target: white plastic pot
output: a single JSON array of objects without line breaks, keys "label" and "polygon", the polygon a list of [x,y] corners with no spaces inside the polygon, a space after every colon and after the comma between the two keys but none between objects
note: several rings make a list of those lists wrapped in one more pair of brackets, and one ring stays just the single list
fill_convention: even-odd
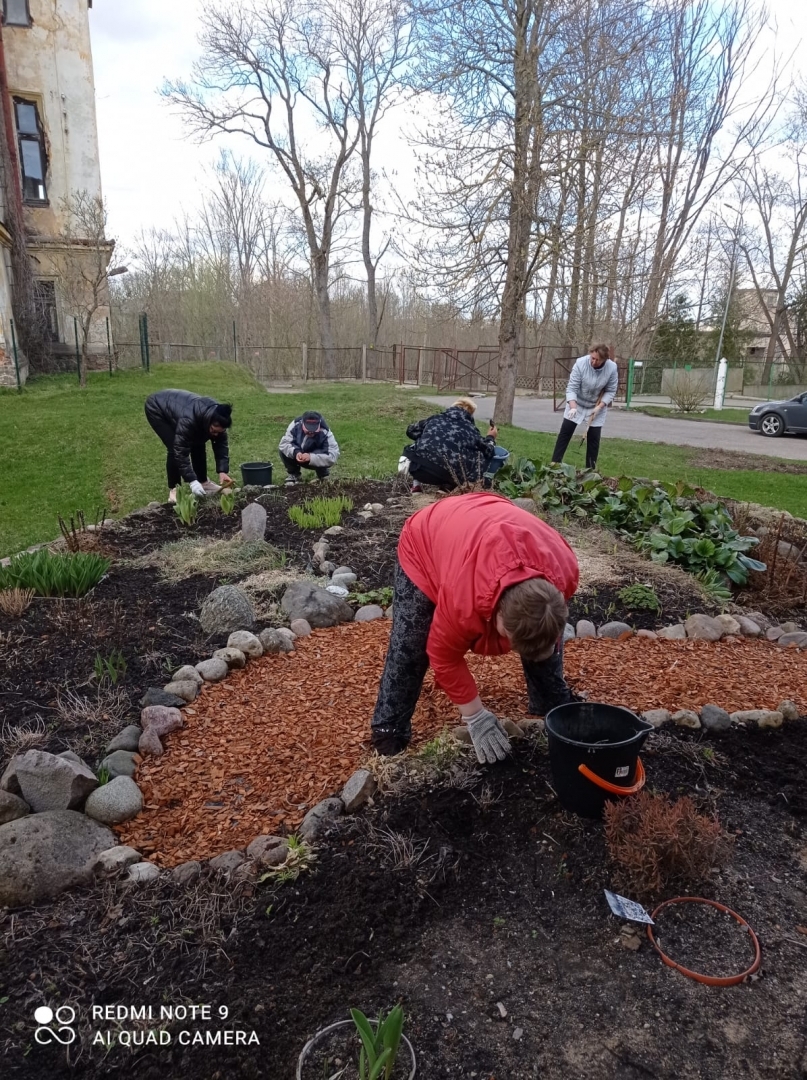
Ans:
[{"label": "white plastic pot", "polygon": [[[346,1026],[355,1026],[352,1020],[343,1020],[330,1025],[317,1032],[305,1045],[299,1057],[295,1074],[296,1080],[303,1080],[303,1068],[307,1059],[314,1048],[324,1041],[335,1031]],[[401,1035],[401,1048],[399,1055],[405,1047],[409,1054],[411,1063],[411,1069],[408,1075],[408,1080],[415,1080],[417,1069],[417,1061],[414,1049],[412,1045],[405,1035]],[[340,1077],[342,1073],[336,1073],[336,1078]],[[357,1031],[356,1036],[358,1041],[359,1036]]]}]

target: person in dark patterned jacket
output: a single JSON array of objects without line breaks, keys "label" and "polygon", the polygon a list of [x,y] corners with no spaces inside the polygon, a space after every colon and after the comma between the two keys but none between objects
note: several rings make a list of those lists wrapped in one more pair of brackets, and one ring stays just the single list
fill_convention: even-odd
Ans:
[{"label": "person in dark patterned jacket", "polygon": [[413,481],[413,491],[419,491],[423,483],[439,486],[445,492],[467,483],[473,484],[491,476],[507,457],[507,452],[496,448],[497,431],[491,420],[487,435],[481,436],[472,417],[477,407],[472,401],[462,398],[444,411],[412,424],[407,428],[407,437],[414,440],[412,445],[405,447],[401,463]]}]

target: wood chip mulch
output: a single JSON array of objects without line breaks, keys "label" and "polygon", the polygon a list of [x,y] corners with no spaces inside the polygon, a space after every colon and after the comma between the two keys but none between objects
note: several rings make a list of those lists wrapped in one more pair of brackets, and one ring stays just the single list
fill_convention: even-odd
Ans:
[{"label": "wood chip mulch", "polygon": [[[298,640],[296,652],[254,660],[219,684],[207,686],[194,704],[184,710],[186,728],[165,738],[166,755],[148,760],[139,768],[138,781],[144,793],[144,810],[136,819],[118,828],[120,839],[160,866],[169,867],[191,859],[206,859],[231,848],[243,848],[257,835],[295,829],[311,806],[338,790],[368,754],[370,724],[389,636],[388,620],[315,631],[310,638]],[[592,700],[627,706],[635,710],[694,708],[713,702],[731,711],[748,708],[773,708],[784,698],[792,699],[807,714],[807,652],[781,649],[766,642],[737,639],[714,644],[633,638],[621,641],[575,640],[566,647],[566,672],[570,682]],[[526,709],[525,689],[518,656],[468,658],[485,703],[501,716],[524,717]],[[413,722],[415,749],[457,719],[454,708],[428,675]]]}]

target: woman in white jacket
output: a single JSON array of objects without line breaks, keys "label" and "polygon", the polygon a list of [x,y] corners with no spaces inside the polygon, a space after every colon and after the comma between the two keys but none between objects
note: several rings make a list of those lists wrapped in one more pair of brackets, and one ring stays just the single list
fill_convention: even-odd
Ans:
[{"label": "woman in white jacket", "polygon": [[605,422],[607,408],[614,400],[618,386],[618,368],[616,363],[610,359],[608,345],[595,345],[588,354],[577,359],[572,369],[567,388],[564,417],[552,455],[552,463],[562,463],[565,452],[579,424],[590,419],[586,443],[586,468],[595,469],[599,451],[602,429]]}]

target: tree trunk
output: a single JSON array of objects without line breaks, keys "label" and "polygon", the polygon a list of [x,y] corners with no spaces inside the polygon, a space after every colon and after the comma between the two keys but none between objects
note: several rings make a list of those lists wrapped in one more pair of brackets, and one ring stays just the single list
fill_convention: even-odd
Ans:
[{"label": "tree trunk", "polygon": [[320,344],[323,351],[323,366],[325,377],[331,381],[337,376],[332,327],[329,287],[329,272],[327,256],[318,253],[312,261],[312,266],[314,278],[314,290],[317,302]]}]

